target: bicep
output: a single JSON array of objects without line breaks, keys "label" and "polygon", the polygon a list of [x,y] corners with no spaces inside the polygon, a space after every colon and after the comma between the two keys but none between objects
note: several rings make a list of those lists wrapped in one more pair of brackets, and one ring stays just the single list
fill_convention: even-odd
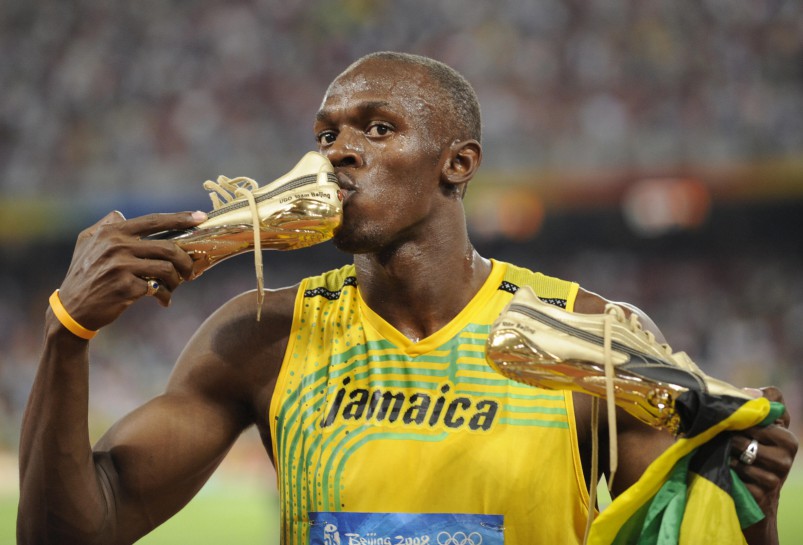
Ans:
[{"label": "bicep", "polygon": [[220,462],[243,429],[243,421],[217,403],[201,397],[178,393],[166,393],[153,399],[116,423],[100,440],[95,447],[94,456],[112,498],[111,507],[114,511],[118,536],[139,537],[177,512],[197,493]]},{"label": "bicep", "polygon": [[613,483],[613,492],[614,497],[623,492],[638,481],[649,465],[674,443],[675,437],[667,431],[654,428],[640,421],[621,409],[617,409],[617,430],[618,464]]},{"label": "bicep", "polygon": [[255,321],[254,294],[245,294],[230,301],[209,318],[194,335],[176,363],[165,392],[129,414],[113,426],[95,446],[94,456],[110,507],[114,512],[110,519],[115,521],[117,541],[130,542],[143,535],[178,511],[199,491],[245,428],[257,421],[265,429],[264,416],[287,339],[294,301],[294,289],[269,292],[261,321]]},{"label": "bicep", "polygon": [[[237,305],[229,305],[214,315],[199,330],[184,350],[174,368],[165,391],[118,421],[98,442],[93,451],[102,483],[106,488],[117,529],[115,533],[125,541],[139,537],[177,512],[197,493],[219,464],[243,430],[254,422],[249,402],[255,381],[248,358],[233,350],[221,349],[220,340],[240,318]],[[247,347],[255,335],[241,333],[234,346]]]}]

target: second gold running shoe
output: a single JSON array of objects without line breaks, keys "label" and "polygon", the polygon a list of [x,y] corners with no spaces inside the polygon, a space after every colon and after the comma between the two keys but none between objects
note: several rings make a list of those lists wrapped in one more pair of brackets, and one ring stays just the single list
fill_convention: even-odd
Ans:
[{"label": "second gold running shoe", "polygon": [[486,354],[489,364],[505,377],[541,388],[572,390],[605,398],[612,392],[615,404],[650,425],[677,433],[686,431],[675,402],[685,392],[748,399],[752,398],[745,391],[707,375],[683,352],[674,352],[667,344],[659,344],[651,332],[645,331],[635,314],[628,317],[620,306],[608,304],[604,314],[590,315],[570,312],[542,301],[527,286],[519,289],[492,327],[486,346]]}]

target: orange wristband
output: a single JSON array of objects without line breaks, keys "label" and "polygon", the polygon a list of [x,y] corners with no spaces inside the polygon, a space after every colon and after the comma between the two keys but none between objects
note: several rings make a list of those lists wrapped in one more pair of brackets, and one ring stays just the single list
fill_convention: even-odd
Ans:
[{"label": "orange wristband", "polygon": [[59,296],[59,290],[57,289],[50,295],[49,302],[51,307],[56,317],[65,328],[78,337],[87,340],[91,339],[99,332],[96,330],[90,330],[84,327],[72,318],[63,305]]}]

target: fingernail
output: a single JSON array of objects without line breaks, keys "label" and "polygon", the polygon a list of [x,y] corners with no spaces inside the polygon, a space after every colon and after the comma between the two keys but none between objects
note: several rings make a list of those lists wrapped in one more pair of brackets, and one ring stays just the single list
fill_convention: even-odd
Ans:
[{"label": "fingernail", "polygon": [[205,221],[207,218],[207,213],[206,213],[202,211],[196,211],[192,213],[192,218],[197,221]]},{"label": "fingernail", "polygon": [[763,397],[763,394],[761,390],[754,388],[743,388],[744,391],[749,394],[755,397],[755,398],[759,398]]}]

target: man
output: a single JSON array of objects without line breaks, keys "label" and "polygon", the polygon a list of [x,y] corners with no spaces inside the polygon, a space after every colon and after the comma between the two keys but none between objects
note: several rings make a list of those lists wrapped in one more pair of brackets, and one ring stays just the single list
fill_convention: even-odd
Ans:
[{"label": "man", "polygon": [[[43,354],[23,424],[21,447],[21,494],[18,532],[21,543],[131,543],[181,509],[204,484],[242,431],[255,423],[279,473],[283,543],[304,543],[316,526],[328,521],[310,513],[443,513],[503,516],[505,543],[576,542],[582,539],[588,500],[586,489],[591,460],[591,404],[587,396],[530,389],[495,376],[483,359],[482,344],[488,325],[511,295],[505,286],[532,284],[538,294],[577,312],[600,313],[605,300],[572,284],[480,257],[468,239],[461,197],[481,162],[479,110],[471,87],[451,69],[428,59],[401,54],[378,54],[358,60],[329,86],[313,129],[321,151],[333,163],[343,195],[343,221],[334,238],[337,247],[354,255],[354,265],[266,294],[259,321],[255,320],[256,294],[250,291],[229,301],[203,324],[180,356],[164,393],[117,422],[92,449],[87,434],[88,342],[69,331],[48,311]],[[59,293],[65,310],[77,324],[94,331],[110,323],[139,298],[152,293],[166,306],[180,283],[192,277],[192,258],[170,241],[142,239],[155,232],[197,226],[205,215],[188,213],[153,215],[127,220],[113,212],[79,235],[74,257]],[[750,543],[777,543],[776,518],[779,490],[789,471],[798,444],[783,424],[748,431],[733,440],[740,453],[753,438],[761,443],[754,465],[734,464],[768,518],[748,530]],[[618,416],[619,469],[614,492],[622,492],[674,439],[622,414]],[[156,293],[144,278],[158,279]],[[772,388],[764,394],[781,399]]]}]

